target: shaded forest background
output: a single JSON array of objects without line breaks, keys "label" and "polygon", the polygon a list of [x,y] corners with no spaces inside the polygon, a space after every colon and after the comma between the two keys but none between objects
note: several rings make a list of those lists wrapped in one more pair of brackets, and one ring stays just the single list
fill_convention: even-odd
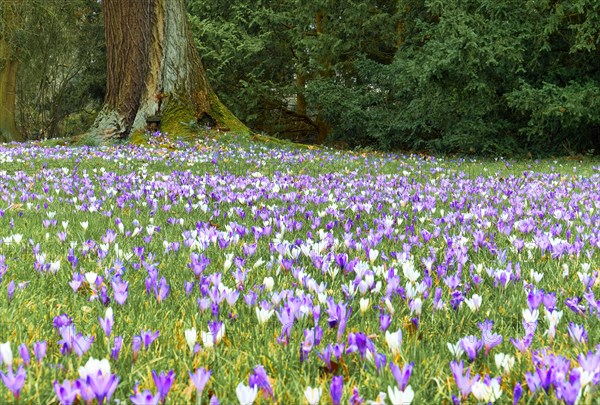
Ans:
[{"label": "shaded forest background", "polygon": [[[298,141],[322,143],[351,148],[408,149],[447,153],[525,155],[541,156],[600,151],[600,3],[596,0],[549,1],[439,0],[362,1],[342,0],[327,1],[187,0],[186,4],[194,38],[212,87],[223,102],[252,130]],[[101,5],[95,0],[33,0],[19,3],[18,16],[0,15],[0,41],[8,41],[19,50],[18,60],[16,120],[19,131],[29,139],[73,136],[89,129],[102,105],[106,90],[106,53]],[[20,20],[18,30],[6,30],[16,17]]]}]

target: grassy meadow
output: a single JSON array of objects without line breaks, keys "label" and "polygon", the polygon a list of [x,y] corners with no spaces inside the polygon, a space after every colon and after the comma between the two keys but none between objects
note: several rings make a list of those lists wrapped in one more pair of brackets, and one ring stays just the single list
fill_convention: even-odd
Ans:
[{"label": "grassy meadow", "polygon": [[228,135],[166,144],[155,138],[152,146],[78,147],[9,144],[0,147],[0,310],[1,402],[48,403],[351,403],[520,403],[596,403],[600,378],[600,303],[598,293],[600,258],[600,165],[592,160],[519,161],[435,158],[430,156],[364,153],[263,144]]}]

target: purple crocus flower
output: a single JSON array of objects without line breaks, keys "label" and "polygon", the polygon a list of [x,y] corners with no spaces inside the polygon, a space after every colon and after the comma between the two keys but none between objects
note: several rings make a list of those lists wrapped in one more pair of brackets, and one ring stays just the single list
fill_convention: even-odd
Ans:
[{"label": "purple crocus flower", "polygon": [[356,333],[350,333],[348,336],[348,352],[352,353],[358,351],[360,354],[363,361],[368,351],[375,354],[375,347],[372,341],[368,336],[361,332]]},{"label": "purple crocus flower", "polygon": [[329,316],[328,320],[330,328],[337,326],[338,327],[337,340],[339,341],[343,335],[346,325],[348,319],[352,311],[352,308],[348,308],[346,304],[342,303],[336,304],[334,300],[330,297],[327,302],[328,306],[327,312]]},{"label": "purple crocus flower", "polygon": [[45,356],[46,355],[47,345],[46,341],[41,341],[39,342],[35,342],[34,345],[34,354],[38,363],[42,363],[41,362]]},{"label": "purple crocus flower", "polygon": [[30,361],[30,356],[29,351],[26,344],[24,343],[20,345],[19,345],[18,349],[21,357],[22,358],[25,365],[29,365]]},{"label": "purple crocus flower", "polygon": [[113,347],[111,351],[111,356],[116,362],[118,359],[119,355],[122,345],[123,341],[123,337],[121,336],[115,336],[114,341]]},{"label": "purple crocus flower", "polygon": [[404,391],[408,385],[408,382],[412,372],[414,365],[414,361],[409,364],[405,364],[401,369],[392,362],[390,362],[390,368],[394,377],[397,381],[398,387],[401,391]]},{"label": "purple crocus flower", "polygon": [[583,325],[578,325],[572,322],[571,322],[568,327],[568,332],[572,340],[577,344],[583,344],[587,342],[588,340],[588,336],[586,331]]},{"label": "purple crocus flower", "polygon": [[134,335],[132,339],[132,362],[136,362],[140,349],[142,345],[142,337],[137,335]]},{"label": "purple crocus flower", "polygon": [[94,392],[85,379],[79,378],[74,382],[75,386],[79,393],[83,402],[87,404],[92,402],[96,397]]},{"label": "purple crocus flower", "polygon": [[160,331],[152,332],[148,330],[149,331],[146,331],[142,330],[140,336],[146,350],[156,339],[157,339],[160,334]]},{"label": "purple crocus flower", "polygon": [[150,390],[145,390],[142,392],[137,392],[136,394],[129,397],[130,401],[135,405],[158,405],[160,400],[160,396],[157,392],[154,396]]},{"label": "purple crocus flower", "polygon": [[387,330],[391,324],[391,322],[392,320],[390,315],[386,313],[380,315],[380,328],[383,332],[387,331]]},{"label": "purple crocus flower", "polygon": [[375,353],[374,356],[374,361],[378,375],[387,363],[387,357],[382,353]]},{"label": "purple crocus flower", "polygon": [[266,371],[262,365],[259,365],[254,368],[252,373],[249,378],[249,385],[251,389],[257,386],[262,390],[265,398],[273,398],[274,393],[267,374]]},{"label": "purple crocus flower", "polygon": [[79,332],[75,337],[72,345],[72,349],[74,350],[78,357],[82,357],[90,348],[92,343],[93,343],[95,338],[92,336],[84,336]]},{"label": "purple crocus flower", "polygon": [[544,293],[540,290],[533,290],[535,291],[530,291],[528,295],[528,304],[530,311],[532,311],[538,308],[542,302],[544,295]]},{"label": "purple crocus flower", "polygon": [[4,384],[12,393],[17,400],[19,400],[20,392],[24,384],[26,378],[26,374],[25,370],[21,364],[18,369],[16,374],[13,373],[12,367],[9,367],[7,373],[0,371],[0,376]]},{"label": "purple crocus flower", "polygon": [[85,280],[85,276],[79,273],[73,273],[72,276],[72,281],[68,282],[74,292],[77,292]]},{"label": "purple crocus flower", "polygon": [[568,379],[561,379],[556,382],[556,395],[558,399],[562,399],[567,405],[574,405],[577,401],[580,396],[581,388],[581,384],[579,371],[577,369],[571,370],[571,371]]},{"label": "purple crocus flower", "polygon": [[53,321],[53,326],[58,330],[62,327],[68,326],[72,324],[72,318],[71,318],[66,314],[62,314],[57,316],[56,316]]},{"label": "purple crocus flower", "polygon": [[469,335],[459,340],[459,345],[467,355],[472,362],[476,357],[478,353],[482,346],[482,342],[477,337],[473,335]]},{"label": "purple crocus flower", "polygon": [[523,394],[522,386],[521,386],[520,382],[517,382],[514,387],[513,392],[513,405],[517,405],[519,401]]},{"label": "purple crocus flower", "polygon": [[197,393],[197,397],[200,398],[205,387],[210,378],[212,371],[207,369],[202,368],[198,368],[194,373],[189,373],[191,380],[196,388]]},{"label": "purple crocus flower", "polygon": [[331,371],[332,369],[331,358],[332,350],[332,346],[330,343],[329,345],[319,352],[317,352],[318,357],[324,362],[327,369]]},{"label": "purple crocus flower", "polygon": [[117,387],[120,378],[114,374],[110,374],[106,375],[101,371],[99,371],[95,374],[91,374],[87,376],[86,381],[88,385],[92,390],[97,400],[99,405],[103,405],[105,398],[108,403],[109,402]]},{"label": "purple crocus flower", "polygon": [[111,283],[113,291],[113,299],[120,305],[124,305],[125,302],[128,296],[128,281],[124,281],[120,279],[116,279]]},{"label": "purple crocus flower", "polygon": [[335,376],[332,380],[330,387],[330,392],[332,403],[334,405],[338,405],[340,404],[343,392],[343,376]]},{"label": "purple crocus flower", "polygon": [[472,379],[470,373],[470,368],[467,368],[463,373],[464,367],[464,362],[462,361],[459,363],[452,361],[450,365],[451,370],[455,379],[455,381],[461,393],[463,399],[466,399],[471,392],[471,388],[473,384],[479,380],[479,375],[475,375]]},{"label": "purple crocus flower", "polygon": [[161,302],[169,296],[170,291],[170,287],[167,283],[167,282],[163,275],[158,283],[153,286],[153,289],[156,297],[159,303]]},{"label": "purple crocus flower", "polygon": [[157,376],[156,371],[152,370],[152,376],[162,402],[164,403],[173,383],[175,379],[175,374],[173,370],[170,370],[166,375],[163,370]]},{"label": "purple crocus flower", "polygon": [[15,291],[15,283],[12,279],[8,284],[7,288],[8,298],[9,303],[12,299],[13,295]]},{"label": "purple crocus flower", "polygon": [[56,380],[53,383],[54,390],[57,397],[61,405],[69,405],[73,404],[77,397],[79,391],[74,383],[69,380],[64,380],[63,384],[59,384]]},{"label": "purple crocus flower", "polygon": [[110,337],[114,323],[114,319],[113,312],[112,308],[108,307],[105,313],[105,318],[103,318],[99,317],[98,319],[102,328],[105,333],[107,337]]},{"label": "purple crocus flower", "polygon": [[184,289],[186,296],[188,296],[192,293],[194,285],[194,283],[192,282],[186,282],[188,281],[184,282]]},{"label": "purple crocus flower", "polygon": [[349,401],[350,405],[361,405],[365,403],[365,401],[363,397],[361,397],[359,391],[357,387],[353,387],[352,394]]},{"label": "purple crocus flower", "polygon": [[486,319],[484,322],[478,325],[482,333],[482,337],[481,341],[483,344],[485,355],[487,356],[492,348],[502,343],[503,339],[502,335],[496,334],[492,332],[492,327],[493,329],[494,322]]}]

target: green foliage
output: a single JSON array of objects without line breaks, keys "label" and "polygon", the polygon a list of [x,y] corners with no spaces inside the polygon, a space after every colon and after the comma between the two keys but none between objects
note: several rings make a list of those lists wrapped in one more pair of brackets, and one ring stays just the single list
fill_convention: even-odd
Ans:
[{"label": "green foliage", "polygon": [[41,138],[73,135],[82,132],[90,126],[98,108],[104,97],[106,76],[106,69],[101,7],[101,3],[94,0],[71,0],[67,2],[52,0],[34,0],[16,4],[20,18],[18,23],[11,26],[4,24],[0,29],[12,46],[20,67],[17,76],[17,124],[20,130],[30,138]]},{"label": "green foliage", "polygon": [[[315,132],[317,115],[331,127],[330,141],[342,141],[351,146],[372,145],[381,148],[412,148],[451,152],[501,155],[520,153],[544,155],[599,148],[598,101],[600,74],[600,3],[589,0],[578,0],[566,3],[546,0],[531,2],[476,0],[406,0],[398,2],[375,1],[299,2],[291,0],[277,3],[257,0],[252,2],[210,2],[188,1],[194,30],[210,79],[219,95],[253,128],[273,133]],[[306,113],[298,109],[298,102],[306,101]]]}]

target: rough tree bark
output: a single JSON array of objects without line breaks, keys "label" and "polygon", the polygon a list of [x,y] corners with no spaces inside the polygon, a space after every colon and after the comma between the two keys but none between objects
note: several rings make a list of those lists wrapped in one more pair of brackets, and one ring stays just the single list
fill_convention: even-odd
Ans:
[{"label": "rough tree bark", "polygon": [[208,84],[199,55],[194,45],[189,29],[183,0],[139,0],[133,1],[103,0],[107,54],[107,93],[103,108],[87,136],[100,143],[109,143],[146,130],[146,118],[155,115],[162,115],[161,130],[173,134],[189,132],[188,122],[216,122],[217,126],[242,133],[249,130],[221,103]]},{"label": "rough tree bark", "polygon": [[19,65],[19,61],[16,57],[16,49],[8,42],[7,35],[16,29],[18,22],[18,14],[15,9],[15,4],[10,2],[2,1],[0,4],[0,10],[5,20],[4,28],[5,32],[0,32],[0,142],[21,141],[25,140],[16,127],[15,119],[16,105],[16,93],[17,73]]}]

